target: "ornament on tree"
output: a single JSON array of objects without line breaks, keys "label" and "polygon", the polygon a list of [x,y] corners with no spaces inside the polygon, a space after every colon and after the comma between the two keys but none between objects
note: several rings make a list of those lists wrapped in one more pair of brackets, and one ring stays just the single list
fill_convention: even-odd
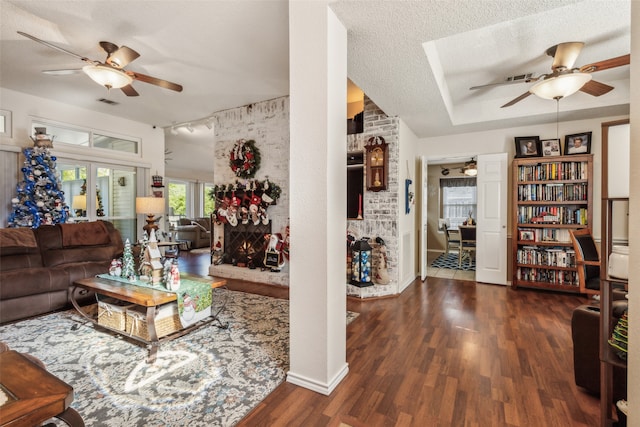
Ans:
[{"label": "ornament on tree", "polygon": [[56,170],[56,157],[51,155],[49,150],[52,146],[52,137],[46,134],[46,128],[36,128],[36,134],[33,138],[34,146],[23,150],[25,160],[21,169],[24,180],[16,185],[16,197],[11,199],[12,207],[8,220],[8,227],[28,227],[35,228],[45,224],[66,223],[68,216],[68,208],[64,201],[64,194],[59,176]]},{"label": "ornament on tree", "polygon": [[123,277],[130,281],[134,281],[136,280],[134,260],[131,244],[128,237],[125,242],[122,260],[122,270],[121,277]]}]

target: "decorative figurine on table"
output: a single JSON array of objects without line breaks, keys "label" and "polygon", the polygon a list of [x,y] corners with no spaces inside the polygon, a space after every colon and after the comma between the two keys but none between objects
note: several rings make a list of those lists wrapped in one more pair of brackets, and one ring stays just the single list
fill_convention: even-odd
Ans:
[{"label": "decorative figurine on table", "polygon": [[122,273],[122,263],[121,261],[117,259],[113,259],[111,262],[109,270],[109,275],[111,276],[115,276],[120,277]]},{"label": "decorative figurine on table", "polygon": [[180,275],[178,267],[177,259],[174,259],[170,266],[169,273],[167,276],[166,285],[167,290],[176,291],[180,288]]},{"label": "decorative figurine on table", "polygon": [[155,233],[151,233],[151,235],[146,250],[145,259],[149,264],[151,272],[151,284],[157,284],[161,283],[163,276],[163,266],[161,260],[162,256],[160,250],[159,250]]}]

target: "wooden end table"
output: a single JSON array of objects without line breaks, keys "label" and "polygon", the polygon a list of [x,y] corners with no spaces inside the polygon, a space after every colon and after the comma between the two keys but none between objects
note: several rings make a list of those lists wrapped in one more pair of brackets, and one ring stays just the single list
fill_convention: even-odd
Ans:
[{"label": "wooden end table", "polygon": [[[160,289],[151,288],[98,277],[92,277],[75,281],[69,290],[70,300],[77,311],[86,319],[92,322],[94,326],[115,332],[129,339],[144,343],[149,350],[147,363],[155,362],[159,346],[161,342],[182,336],[204,325],[215,321],[220,328],[226,329],[228,325],[222,324],[218,316],[221,309],[214,313],[212,308],[211,316],[206,319],[162,337],[158,337],[155,325],[155,321],[158,307],[164,304],[178,301],[175,293]],[[97,294],[104,295],[142,307],[146,309],[146,324],[149,336],[149,340],[99,323],[95,314],[89,313],[79,305],[76,299],[76,293],[83,289],[93,291]],[[182,274],[181,278],[197,281],[205,281],[211,284],[212,289],[226,286],[226,280],[214,278]]]},{"label": "wooden end table", "polygon": [[0,408],[0,426],[33,426],[38,425],[51,418],[55,417],[74,427],[83,427],[84,423],[80,415],[69,406],[73,400],[73,388],[49,372],[44,368],[36,364],[23,355],[13,350],[0,353],[0,386],[9,399]]}]

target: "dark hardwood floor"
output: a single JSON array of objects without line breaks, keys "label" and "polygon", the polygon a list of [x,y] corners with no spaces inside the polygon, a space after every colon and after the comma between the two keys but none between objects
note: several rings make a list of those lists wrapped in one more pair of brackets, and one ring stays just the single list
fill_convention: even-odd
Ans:
[{"label": "dark hardwood floor", "polygon": [[[599,400],[574,385],[570,320],[573,309],[588,299],[575,295],[510,288],[473,282],[430,277],[424,282],[416,281],[397,297],[362,301],[349,298],[347,304],[349,310],[361,313],[347,328],[347,360],[350,372],[329,397],[285,382],[254,409],[238,426],[490,426],[595,426],[599,424]],[[289,295],[286,288],[230,280],[231,289],[285,298]],[[186,254],[180,259],[182,271],[207,275],[208,256]]]}]

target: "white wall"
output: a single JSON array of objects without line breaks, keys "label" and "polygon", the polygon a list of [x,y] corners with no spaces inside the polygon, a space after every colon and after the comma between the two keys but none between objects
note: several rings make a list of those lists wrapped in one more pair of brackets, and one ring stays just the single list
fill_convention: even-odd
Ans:
[{"label": "white wall", "polygon": [[[542,139],[556,138],[556,122],[542,125],[508,128],[482,132],[452,135],[420,139],[416,149],[416,157],[424,155],[430,158],[453,156],[470,156],[480,154],[507,152],[512,159],[515,154],[515,145],[514,138],[520,136],[538,136]],[[592,230],[595,238],[600,240],[601,187],[601,123],[626,118],[626,116],[617,116],[565,122],[559,122],[558,133],[564,148],[564,136],[567,135],[592,131],[591,154],[594,154],[594,182],[593,205],[594,212]]]},{"label": "white wall", "polygon": [[[61,103],[11,90],[0,88],[0,108],[11,111],[13,132],[11,138],[1,137],[0,143],[22,147],[29,147],[33,145],[30,138],[31,121],[35,118],[58,122],[87,129],[99,130],[124,136],[142,139],[141,156],[115,152],[111,155],[116,159],[120,159],[128,163],[134,162],[138,166],[147,165],[153,172],[157,170],[160,175],[164,175],[164,131],[160,129],[153,129],[152,125],[133,121],[76,107],[70,104]],[[61,146],[56,148],[55,139],[53,153],[78,151],[68,150]]]},{"label": "white wall", "polygon": [[[416,196],[419,186],[418,180],[419,158],[416,160],[415,148],[419,140],[401,119],[399,122],[399,151],[398,180],[399,186],[398,190],[399,210],[398,214],[399,254],[398,260],[399,274],[398,292],[402,292],[408,285],[412,283],[418,273],[417,255],[419,248],[419,230],[416,200]],[[410,209],[410,213],[406,215],[405,204],[405,179],[411,179],[412,183],[410,189],[414,194],[414,202]]]}]

